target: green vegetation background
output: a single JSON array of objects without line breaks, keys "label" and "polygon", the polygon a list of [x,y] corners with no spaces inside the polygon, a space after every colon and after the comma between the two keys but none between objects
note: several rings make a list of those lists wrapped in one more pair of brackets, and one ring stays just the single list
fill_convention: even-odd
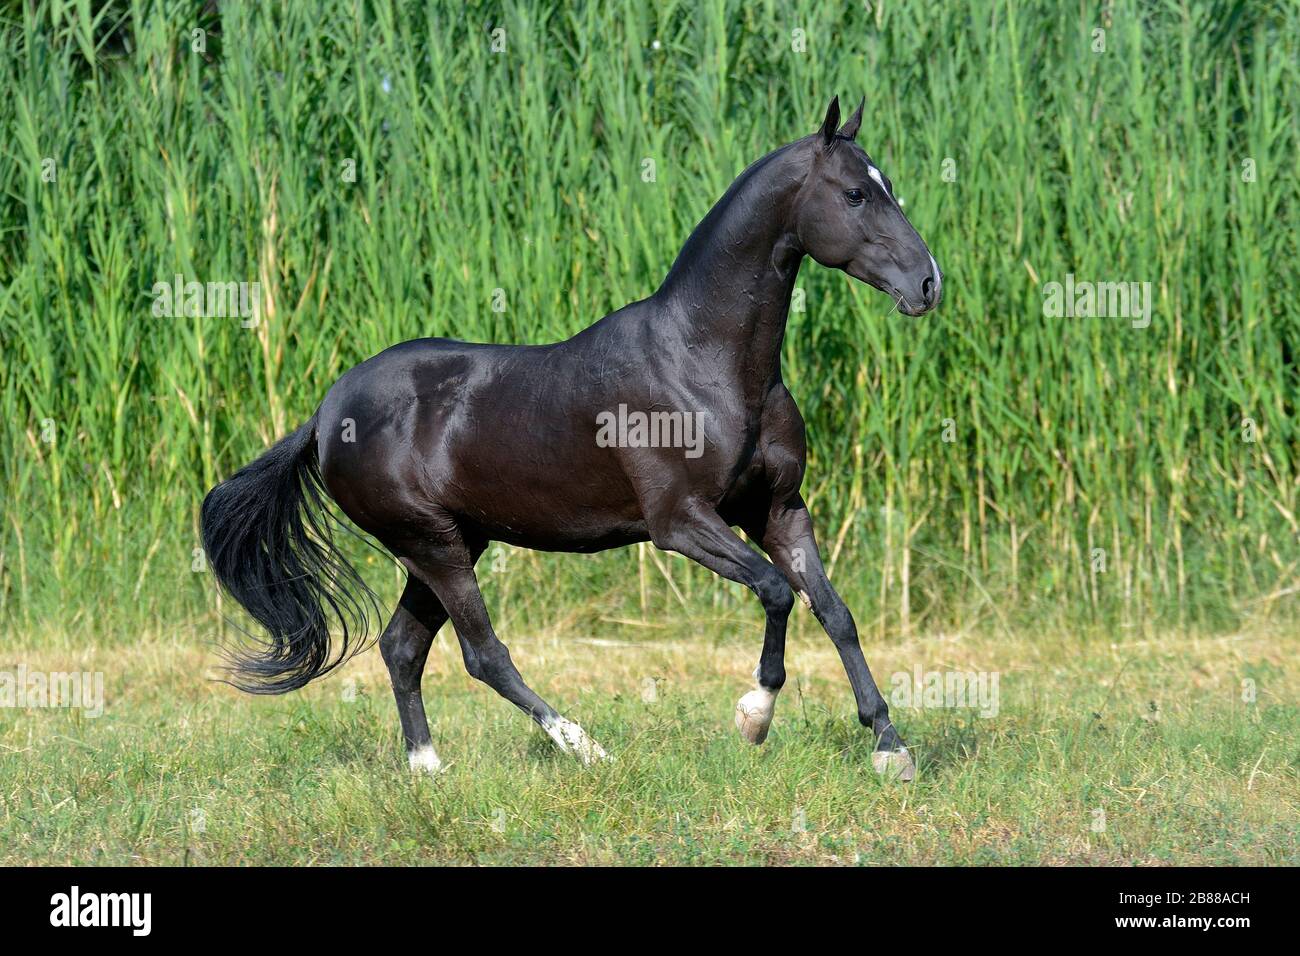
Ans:
[{"label": "green vegetation background", "polygon": [[[785,339],[784,374],[809,423],[810,457],[806,490],[834,576],[869,638],[964,623],[1137,629],[1294,617],[1297,574],[1299,269],[1294,216],[1300,196],[1300,7],[1290,2],[1018,2],[833,4],[796,2],[531,5],[459,2],[228,4],[197,18],[192,2],[8,4],[0,32],[0,421],[0,626],[36,639],[115,642],[149,630],[211,638],[217,618],[213,583],[198,554],[197,510],[205,490],[308,416],[339,373],[388,345],[423,335],[530,344],[560,339],[654,289],[692,227],[745,164],[816,127],[832,94],[867,101],[861,141],[887,172],[947,274],[943,307],[920,320],[892,313],[887,298],[808,262]],[[748,596],[681,561],[657,566],[635,549],[588,557],[509,554],[512,575],[483,574],[491,606],[514,621],[549,622],[579,603],[594,615],[647,615],[693,601],[747,608]],[[1073,273],[1079,280],[1151,282],[1154,316],[1145,330],[1121,318],[1045,318],[1042,285]],[[262,283],[261,320],[154,317],[151,288],[174,277]],[[396,597],[398,573],[381,555],[355,551],[385,596]]]}]

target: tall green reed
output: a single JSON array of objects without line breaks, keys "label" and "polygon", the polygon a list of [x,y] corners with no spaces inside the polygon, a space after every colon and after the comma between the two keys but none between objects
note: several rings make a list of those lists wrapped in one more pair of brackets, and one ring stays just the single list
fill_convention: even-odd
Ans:
[{"label": "tall green reed", "polygon": [[[208,20],[178,0],[13,5],[1,29],[4,101],[0,403],[6,424],[0,448],[0,614],[7,626],[110,638],[148,627],[209,629],[215,597],[197,549],[197,506],[208,487],[307,416],[340,372],[391,343],[429,334],[507,343],[556,340],[654,289],[692,226],[749,161],[816,128],[830,95],[868,98],[861,140],[890,176],[948,275],[943,307],[919,321],[898,315],[884,297],[809,263],[785,340],[785,375],[809,422],[810,466],[806,487],[836,579],[875,636],[915,628],[1053,621],[1137,629],[1170,622],[1231,626],[1246,615],[1290,613],[1297,583],[1297,240],[1297,11],[1294,5],[1194,2],[1087,4],[985,0],[964,5],[672,4],[327,3],[279,6],[225,4]],[[483,574],[490,599],[540,621],[581,597],[622,618],[709,593],[721,610],[748,607],[742,595],[675,558],[648,563],[644,550],[584,558],[511,555],[512,574]],[[1042,290],[1066,278],[1152,283],[1153,321],[1139,330],[1123,318],[1049,318]],[[174,277],[261,284],[259,319],[154,317],[151,288]],[[381,585],[397,579],[380,556],[357,550]]]}]

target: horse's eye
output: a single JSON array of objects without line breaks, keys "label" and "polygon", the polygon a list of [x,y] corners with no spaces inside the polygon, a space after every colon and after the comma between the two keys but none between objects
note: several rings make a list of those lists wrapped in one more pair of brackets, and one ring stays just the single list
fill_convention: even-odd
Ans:
[{"label": "horse's eye", "polygon": [[862,190],[858,189],[851,189],[844,192],[846,200],[853,206],[859,206],[864,200],[864,194]]}]

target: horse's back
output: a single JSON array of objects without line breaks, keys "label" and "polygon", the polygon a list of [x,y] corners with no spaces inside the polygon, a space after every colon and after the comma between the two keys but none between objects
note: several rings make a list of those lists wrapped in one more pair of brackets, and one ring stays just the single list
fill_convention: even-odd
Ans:
[{"label": "horse's back", "polygon": [[588,550],[636,539],[638,514],[615,456],[595,445],[596,415],[586,404],[603,404],[573,385],[579,377],[573,363],[585,361],[563,346],[499,346],[424,338],[392,347],[344,374],[329,392],[317,413],[317,439],[322,475],[331,494],[353,521],[384,539],[383,530],[445,515],[478,527],[489,537],[549,549]]}]

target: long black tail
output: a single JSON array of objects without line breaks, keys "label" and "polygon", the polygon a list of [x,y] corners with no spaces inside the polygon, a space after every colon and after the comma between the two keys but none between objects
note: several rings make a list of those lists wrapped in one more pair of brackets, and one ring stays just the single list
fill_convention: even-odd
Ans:
[{"label": "long black tail", "polygon": [[[252,637],[248,646],[225,648],[233,685],[249,693],[278,694],[297,689],[341,664],[364,647],[371,611],[378,607],[374,594],[336,548],[317,459],[314,418],[207,494],[201,509],[202,534],[207,560],[220,583],[268,632],[267,638]],[[331,649],[330,623],[338,624],[338,648]]]}]

